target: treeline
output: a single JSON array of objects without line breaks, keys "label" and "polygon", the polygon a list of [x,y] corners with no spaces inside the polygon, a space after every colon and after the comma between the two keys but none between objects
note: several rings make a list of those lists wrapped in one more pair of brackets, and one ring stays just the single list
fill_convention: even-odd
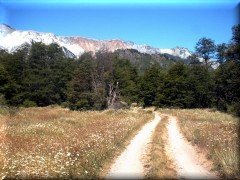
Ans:
[{"label": "treeline", "polygon": [[[213,40],[205,38],[200,39],[196,45],[196,52],[188,58],[187,63],[181,62],[170,63],[168,67],[164,66],[158,63],[153,63],[142,73],[139,72],[139,68],[128,59],[123,59],[115,53],[99,52],[95,54],[86,53],[77,59],[73,59],[66,57],[62,48],[55,44],[46,45],[34,42],[30,45],[23,46],[12,54],[7,53],[2,49],[0,53],[0,105],[4,104],[12,106],[45,106],[53,104],[59,104],[74,110],[79,110],[94,109],[99,110],[107,108],[117,108],[128,105],[135,102],[143,106],[173,107],[176,108],[210,108],[215,107],[221,110],[231,112],[240,116],[240,60],[239,55],[240,51],[239,40],[240,25],[233,27],[233,36],[231,41],[227,44],[215,45]],[[217,60],[218,66],[214,68],[212,59]]]}]

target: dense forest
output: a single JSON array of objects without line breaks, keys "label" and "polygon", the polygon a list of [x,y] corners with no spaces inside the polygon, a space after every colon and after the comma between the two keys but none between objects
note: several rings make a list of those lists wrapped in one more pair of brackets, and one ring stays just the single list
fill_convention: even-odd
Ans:
[{"label": "dense forest", "polygon": [[58,104],[74,110],[87,110],[92,109],[99,110],[107,108],[113,108],[126,107],[134,102],[145,107],[150,106],[177,108],[215,108],[235,114],[240,115],[240,37],[240,25],[232,27],[232,38],[230,42],[216,45],[213,40],[206,38],[200,39],[196,44],[195,53],[186,60],[177,59],[170,56],[158,55],[149,55],[140,53],[133,50],[119,50],[113,53],[103,52],[99,52],[95,54],[89,53],[85,53],[77,59],[68,58],[64,53],[63,49],[56,44],[45,45],[41,43],[34,42],[30,45],[26,44],[11,54],[3,50],[0,51],[0,105],[5,106],[22,106],[26,107],[35,106],[46,106],[54,104]]}]

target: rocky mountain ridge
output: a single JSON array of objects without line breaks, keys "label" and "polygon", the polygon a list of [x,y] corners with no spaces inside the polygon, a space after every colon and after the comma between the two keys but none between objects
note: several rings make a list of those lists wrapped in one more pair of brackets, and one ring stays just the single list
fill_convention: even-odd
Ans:
[{"label": "rocky mountain ridge", "polygon": [[170,49],[163,49],[157,48],[147,45],[142,45],[136,44],[132,42],[119,40],[120,39],[106,40],[98,40],[77,36],[76,37],[58,36],[52,33],[46,33],[29,30],[29,31],[16,30],[13,28],[5,24],[0,24],[0,48],[6,50],[11,53],[17,49],[24,44],[29,44],[33,41],[37,42],[41,42],[47,45],[52,43],[56,43],[60,46],[66,51],[70,51],[68,53],[76,56],[74,57],[78,57],[85,52],[89,52],[90,51],[94,53],[101,51],[113,52],[120,49],[134,49],[142,53],[151,54],[168,54],[179,57],[185,59],[192,54],[187,48],[179,47],[174,48]]}]

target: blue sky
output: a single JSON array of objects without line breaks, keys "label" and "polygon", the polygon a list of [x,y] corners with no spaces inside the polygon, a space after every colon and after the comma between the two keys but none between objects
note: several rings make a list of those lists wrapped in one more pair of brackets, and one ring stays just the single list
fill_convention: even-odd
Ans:
[{"label": "blue sky", "polygon": [[76,35],[98,39],[121,39],[135,42],[141,44],[146,44],[162,48],[172,48],[176,46],[182,46],[193,50],[197,40],[202,37],[208,37],[214,39],[216,43],[228,42],[231,37],[231,27],[238,22],[236,7],[238,0],[160,0],[117,0],[113,1],[107,0],[43,0],[0,0],[0,23],[5,23],[17,29],[28,30],[34,30],[46,32],[52,32],[58,35],[65,35],[70,36]]}]

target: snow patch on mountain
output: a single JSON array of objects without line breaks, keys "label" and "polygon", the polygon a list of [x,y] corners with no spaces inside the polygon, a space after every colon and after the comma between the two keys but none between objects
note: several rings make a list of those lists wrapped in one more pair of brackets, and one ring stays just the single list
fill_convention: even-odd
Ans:
[{"label": "snow patch on mountain", "polygon": [[34,31],[22,31],[16,30],[8,31],[4,30],[6,29],[4,25],[3,24],[0,28],[0,32],[3,32],[0,37],[1,41],[0,42],[0,46],[1,46],[8,50],[10,53],[14,51],[17,47],[22,45],[23,44],[27,43],[31,44],[32,41],[37,42],[41,42],[47,45],[51,44],[52,43],[56,43],[60,45],[62,47],[64,47],[68,49],[74,54],[77,56],[81,55],[84,51],[80,46],[76,44],[72,44],[63,38],[57,36],[51,33],[42,33]]},{"label": "snow patch on mountain", "polygon": [[192,54],[187,48],[179,47],[175,47],[177,48],[169,49],[160,49],[160,53],[165,54],[163,53],[169,54],[180,57],[184,59],[185,59],[191,55]]},{"label": "snow patch on mountain", "polygon": [[34,31],[26,31],[16,30],[5,24],[0,24],[0,47],[7,50],[10,53],[14,51],[20,46],[26,43],[31,44],[32,41],[37,42],[41,42],[47,45],[52,43],[56,43],[64,49],[64,52],[67,52],[71,57],[75,56],[78,57],[85,52],[89,52],[90,51],[94,53],[98,51],[104,51],[113,52],[119,49],[133,49],[137,50],[142,53],[153,54],[161,53],[162,54],[166,53],[172,55],[180,57],[185,59],[192,54],[188,49],[184,48],[178,47],[171,49],[165,49],[155,48],[151,46],[147,45],[139,45],[132,42],[126,42],[118,39],[108,40],[98,40],[81,37],[73,37],[57,36],[52,33],[45,33]]}]

